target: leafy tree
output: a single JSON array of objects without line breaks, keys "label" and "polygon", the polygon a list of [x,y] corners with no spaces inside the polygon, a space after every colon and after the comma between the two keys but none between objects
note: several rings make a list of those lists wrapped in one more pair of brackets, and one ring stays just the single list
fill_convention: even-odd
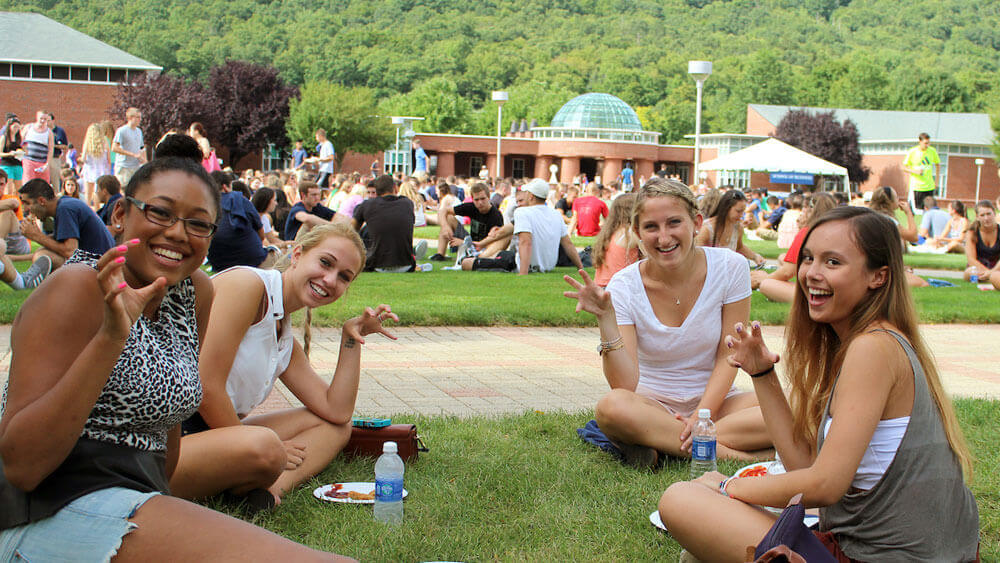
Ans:
[{"label": "leafy tree", "polygon": [[894,109],[909,111],[959,112],[969,111],[970,93],[951,75],[941,71],[925,71],[918,68],[909,67],[899,69],[894,75],[892,80],[893,88],[891,93]]},{"label": "leafy tree", "polygon": [[414,126],[417,131],[441,133],[468,133],[472,127],[473,109],[471,103],[460,95],[454,81],[439,76],[422,83],[408,93],[394,96],[384,101],[380,106],[381,113],[385,115],[401,115],[423,117],[424,121],[415,122]]},{"label": "leafy tree", "polygon": [[236,162],[245,155],[263,148],[269,143],[283,144],[285,139],[285,122],[289,114],[289,100],[298,94],[298,89],[285,83],[279,76],[276,68],[240,61],[227,61],[211,70],[205,91],[206,109],[210,116],[205,124],[210,136],[223,146],[228,148],[231,162]]},{"label": "leafy tree", "polygon": [[323,82],[308,82],[301,89],[299,98],[290,100],[289,116],[286,126],[287,137],[291,141],[312,139],[317,128],[325,129],[329,138],[337,149],[338,166],[347,152],[372,153],[381,151],[390,146],[394,137],[394,131],[388,118],[378,115],[373,90],[363,87],[349,87]]},{"label": "leafy tree", "polygon": [[787,113],[776,129],[775,138],[823,159],[846,168],[851,181],[860,183],[866,181],[870,174],[870,169],[862,164],[862,158],[858,144],[859,134],[853,121],[846,120],[841,124],[834,118],[834,112],[819,112],[814,114],[805,110],[792,110]]},{"label": "leafy tree", "polygon": [[147,148],[151,148],[160,137],[171,129],[183,129],[192,121],[204,120],[206,113],[206,105],[204,91],[199,83],[182,79],[168,74],[152,75],[147,73],[131,84],[123,82],[119,84],[112,104],[107,113],[113,121],[123,121],[127,108],[136,107],[141,111],[143,117],[141,126],[146,140]]}]

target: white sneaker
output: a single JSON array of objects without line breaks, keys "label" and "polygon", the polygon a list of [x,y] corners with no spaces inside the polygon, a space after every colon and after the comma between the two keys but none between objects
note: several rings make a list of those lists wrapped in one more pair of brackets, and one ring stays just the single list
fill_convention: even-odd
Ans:
[{"label": "white sneaker", "polygon": [[428,244],[426,240],[419,240],[414,247],[414,256],[416,261],[418,262],[424,259],[426,256],[428,248]]},{"label": "white sneaker", "polygon": [[42,255],[26,270],[21,275],[25,290],[26,289],[34,288],[38,286],[51,271],[52,264],[51,260],[48,256]]}]

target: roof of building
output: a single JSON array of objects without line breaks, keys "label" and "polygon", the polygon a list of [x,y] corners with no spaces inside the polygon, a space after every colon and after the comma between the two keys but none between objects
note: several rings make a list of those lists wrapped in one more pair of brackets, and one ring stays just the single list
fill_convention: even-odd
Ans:
[{"label": "roof of building", "polygon": [[562,106],[553,118],[550,127],[555,128],[597,128],[636,131],[642,131],[642,126],[636,113],[626,102],[615,96],[603,93],[589,93],[575,97]]},{"label": "roof of building", "polygon": [[[24,12],[0,12],[0,61],[12,63],[27,63],[76,66],[93,66],[145,70],[162,70],[160,67],[39,14]],[[43,41],[25,39],[44,37]]]},{"label": "roof of building", "polygon": [[848,118],[857,126],[860,141],[912,141],[916,144],[919,133],[926,132],[931,138],[932,142],[949,142],[963,144],[987,145],[992,143],[995,135],[990,126],[990,119],[987,114],[975,113],[950,113],[868,110],[783,106],[756,104],[749,104],[750,108],[776,127],[787,113],[792,110],[806,110],[812,112],[826,112],[833,111],[836,119],[842,122]]}]

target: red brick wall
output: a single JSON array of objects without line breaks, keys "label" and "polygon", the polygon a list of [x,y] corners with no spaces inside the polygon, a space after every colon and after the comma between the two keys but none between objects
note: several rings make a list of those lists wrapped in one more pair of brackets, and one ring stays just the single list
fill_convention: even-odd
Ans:
[{"label": "red brick wall", "polygon": [[[111,106],[116,90],[116,85],[24,81],[19,80],[2,80],[0,84],[0,111],[16,113],[23,123],[34,122],[36,111],[45,110],[55,114],[57,124],[66,130],[69,142],[80,148],[87,128],[91,123],[107,119],[107,110]],[[121,116],[117,121],[116,125],[122,124],[125,120]]]},{"label": "red brick wall", "polygon": [[765,119],[748,105],[747,110],[747,121],[746,134],[759,135],[769,136],[774,134],[777,124],[772,124]]}]

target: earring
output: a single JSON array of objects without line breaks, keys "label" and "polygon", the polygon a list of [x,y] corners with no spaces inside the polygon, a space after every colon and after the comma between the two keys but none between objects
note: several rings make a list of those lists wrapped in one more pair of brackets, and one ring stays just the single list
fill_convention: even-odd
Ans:
[{"label": "earring", "polygon": [[116,224],[115,227],[117,229],[121,229],[122,227],[122,225],[120,224]]}]

